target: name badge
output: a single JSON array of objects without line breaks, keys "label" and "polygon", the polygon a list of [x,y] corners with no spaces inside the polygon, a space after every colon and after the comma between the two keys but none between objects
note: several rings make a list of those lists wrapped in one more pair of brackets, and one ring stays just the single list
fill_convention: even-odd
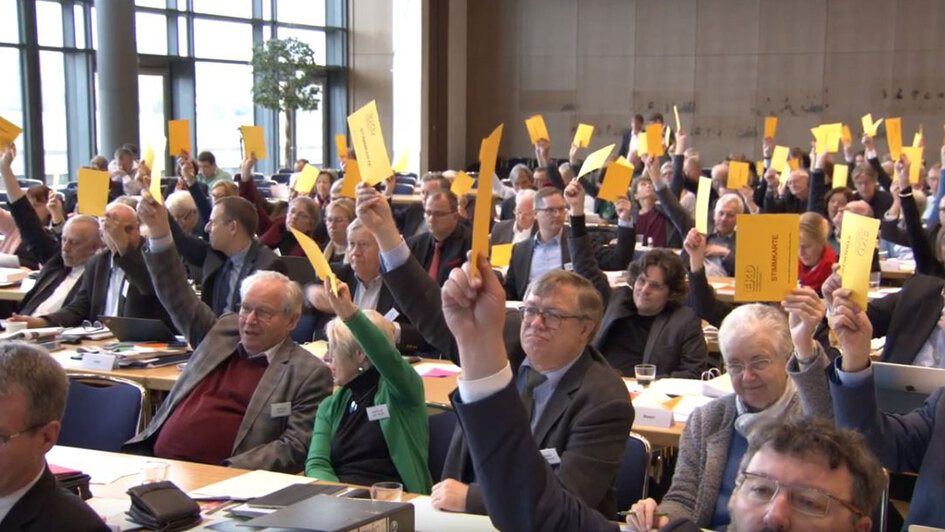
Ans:
[{"label": "name badge", "polygon": [[271,404],[271,412],[270,414],[272,418],[285,417],[291,414],[291,402],[283,402],[281,403],[275,403]]},{"label": "name badge", "polygon": [[544,457],[548,464],[552,466],[559,465],[561,461],[558,453],[555,448],[546,448],[540,450],[541,455]]},{"label": "name badge", "polygon": [[389,321],[394,321],[398,318],[400,314],[396,308],[392,307],[384,316],[385,319]]},{"label": "name badge", "polygon": [[367,408],[367,413],[369,421],[376,421],[390,418],[390,414],[386,403],[381,405],[377,405]]},{"label": "name badge", "polygon": [[573,269],[573,264],[570,262],[568,262],[563,264],[563,269],[568,272],[573,272],[574,268]]}]

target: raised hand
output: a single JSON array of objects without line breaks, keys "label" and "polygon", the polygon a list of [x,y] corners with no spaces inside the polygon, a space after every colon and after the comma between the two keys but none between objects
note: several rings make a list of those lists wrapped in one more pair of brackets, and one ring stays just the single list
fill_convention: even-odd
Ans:
[{"label": "raised hand", "polygon": [[331,290],[324,290],[325,296],[334,312],[337,316],[344,320],[351,318],[358,311],[358,307],[353,303],[350,288],[344,283],[338,280],[337,287],[337,295],[331,293]]},{"label": "raised hand", "polygon": [[241,182],[250,182],[253,177],[253,170],[257,161],[255,155],[251,154],[244,158],[241,164]]},{"label": "raised hand", "polygon": [[362,182],[356,189],[356,205],[357,217],[374,235],[377,240],[382,251],[388,251],[400,244],[401,236],[396,226],[390,206],[386,197],[372,187]]},{"label": "raised hand", "polygon": [[125,232],[120,221],[115,213],[106,211],[104,219],[102,223],[102,237],[105,244],[111,252],[120,255],[124,255],[130,243],[128,236]]},{"label": "raised hand", "polygon": [[538,162],[539,166],[547,166],[550,162],[549,151],[550,153],[550,141],[546,139],[540,139],[535,145],[536,158]]},{"label": "raised hand", "polygon": [[846,372],[856,372],[868,368],[870,359],[870,343],[872,336],[872,325],[865,313],[852,299],[852,292],[848,289],[838,289],[833,294],[833,305],[831,314],[828,320],[831,328],[838,337],[843,354],[841,362],[841,369]]},{"label": "raised hand", "polygon": [[65,219],[64,208],[61,200],[56,192],[52,190],[50,190],[46,205],[47,209],[50,213],[52,223],[57,225],[63,223]]},{"label": "raised hand", "polygon": [[564,191],[564,195],[567,202],[568,203],[571,216],[583,216],[585,213],[584,205],[585,197],[585,192],[578,180],[572,180],[566,187]]},{"label": "raised hand", "polygon": [[683,243],[683,247],[689,256],[690,268],[691,272],[698,272],[703,270],[707,244],[706,237],[700,233],[697,229],[693,228],[688,232]]},{"label": "raised hand", "polygon": [[632,205],[629,199],[625,196],[619,196],[614,204],[617,214],[619,220],[623,220],[625,222],[630,222],[632,219]]},{"label": "raised hand", "polygon": [[806,287],[801,287],[793,290],[781,303],[783,309],[788,312],[790,329],[797,356],[800,361],[809,361],[817,355],[817,351],[814,339],[814,335],[825,314],[825,304],[813,289]]},{"label": "raised hand", "polygon": [[675,155],[684,155],[687,147],[688,135],[684,129],[679,129],[676,133],[676,138]]},{"label": "raised hand", "polygon": [[766,159],[771,159],[775,145],[773,137],[765,137],[763,140],[763,157]]},{"label": "raised hand", "polygon": [[157,239],[165,237],[170,234],[170,228],[168,220],[168,216],[166,208],[152,197],[147,189],[142,191],[142,197],[138,204],[137,211],[139,222],[148,227],[148,234],[151,239]]},{"label": "raised hand", "polygon": [[901,153],[899,160],[895,164],[896,175],[900,190],[910,186],[909,180],[909,176],[911,163],[908,157],[905,153]]}]

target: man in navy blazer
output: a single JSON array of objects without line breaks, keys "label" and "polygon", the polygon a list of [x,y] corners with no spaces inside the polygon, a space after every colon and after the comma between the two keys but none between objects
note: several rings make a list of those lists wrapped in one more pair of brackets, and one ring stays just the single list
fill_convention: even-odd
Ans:
[{"label": "man in navy blazer", "polygon": [[945,417],[945,388],[941,388],[931,395],[921,407],[907,414],[887,414],[879,411],[869,354],[873,328],[870,318],[852,300],[852,293],[847,289],[838,289],[832,293],[830,325],[840,340],[843,354],[828,370],[837,426],[854,429],[864,435],[871,449],[886,468],[896,472],[919,473],[904,528],[912,524],[945,528],[945,505],[940,503],[945,476]]}]

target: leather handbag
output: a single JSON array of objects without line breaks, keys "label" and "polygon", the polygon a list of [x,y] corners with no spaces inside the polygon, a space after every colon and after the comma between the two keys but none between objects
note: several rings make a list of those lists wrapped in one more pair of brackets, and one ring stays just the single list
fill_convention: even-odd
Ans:
[{"label": "leather handbag", "polygon": [[188,496],[173,483],[169,481],[162,481],[132,487],[127,492],[132,501],[131,508],[127,513],[132,521],[149,529],[164,532],[171,532],[189,529],[201,522],[200,508],[198,504]]}]

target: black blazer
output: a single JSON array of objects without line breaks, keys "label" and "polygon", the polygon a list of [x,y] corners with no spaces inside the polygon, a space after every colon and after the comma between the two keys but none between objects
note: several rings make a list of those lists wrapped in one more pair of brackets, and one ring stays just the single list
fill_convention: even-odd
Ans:
[{"label": "black blazer", "polygon": [[[69,304],[50,314],[43,316],[52,326],[73,327],[80,325],[83,320],[94,321],[104,314],[111,268],[112,252],[102,251],[88,261],[84,272],[79,282],[80,287],[79,291]],[[174,331],[174,326],[170,318],[158,299],[143,259],[141,248],[130,247],[124,255],[115,257],[115,264],[124,271],[127,290],[123,303],[119,303],[119,316],[128,317],[158,319],[166,323],[170,329]]]},{"label": "black blazer", "polygon": [[60,486],[47,467],[37,482],[10,510],[0,523],[0,530],[44,532],[54,530],[66,530],[78,532],[106,531],[110,530],[96,513],[78,497]]},{"label": "black blazer", "polygon": [[945,279],[916,273],[904,283],[901,291],[870,302],[867,308],[867,314],[873,327],[873,338],[879,338],[885,336],[886,340],[882,355],[882,361],[903,364],[911,364],[933,330],[941,316],[943,306],[942,289],[945,284]]},{"label": "black blazer", "polygon": [[424,222],[424,208],[421,202],[415,202],[408,205],[395,216],[395,222],[400,232],[408,239],[416,235],[418,230]]},{"label": "black blazer", "polygon": [[[510,263],[506,276],[505,288],[508,300],[515,301],[523,299],[530,280],[530,271],[536,236],[513,245]],[[601,267],[607,270],[621,270],[626,269],[633,257],[635,246],[635,228],[617,227],[617,246],[598,245],[590,246],[592,251]],[[561,237],[561,261],[562,267],[572,262],[572,256],[568,248],[571,229],[564,226]],[[571,223],[583,223],[583,216],[580,222],[575,222],[573,218]]]},{"label": "black blazer", "polygon": [[[451,270],[462,265],[471,246],[471,233],[467,225],[460,222],[454,230],[443,242],[440,265],[437,276],[437,282],[441,287],[448,278]],[[425,270],[428,270],[432,262],[434,253],[434,239],[432,233],[426,232],[407,239],[407,243],[410,250]]]},{"label": "black blazer", "polygon": [[[176,247],[186,263],[190,265],[201,269],[201,299],[216,312],[218,316],[227,311],[238,311],[240,300],[239,293],[235,294],[232,306],[225,309],[224,301],[214,301],[215,287],[227,259],[225,254],[212,248],[208,242],[184,233],[182,229],[175,223],[173,219],[169,219],[170,227]],[[288,270],[277,254],[254,238],[251,243],[237,282],[237,289],[244,278],[258,270],[271,270],[286,274]]]}]

